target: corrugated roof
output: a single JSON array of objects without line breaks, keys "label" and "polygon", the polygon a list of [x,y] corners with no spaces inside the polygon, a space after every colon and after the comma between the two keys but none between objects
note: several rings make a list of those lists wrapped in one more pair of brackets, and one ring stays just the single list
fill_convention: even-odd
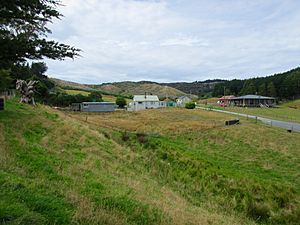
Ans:
[{"label": "corrugated roof", "polygon": [[158,96],[154,95],[134,95],[133,100],[134,101],[138,102],[149,101],[159,101],[159,100]]},{"label": "corrugated roof", "polygon": [[274,99],[276,98],[271,97],[256,95],[246,95],[242,96],[233,98],[231,98],[232,100],[245,99],[271,99],[269,100]]},{"label": "corrugated roof", "polygon": [[113,105],[116,103],[110,102],[82,102],[82,104],[97,105]]}]

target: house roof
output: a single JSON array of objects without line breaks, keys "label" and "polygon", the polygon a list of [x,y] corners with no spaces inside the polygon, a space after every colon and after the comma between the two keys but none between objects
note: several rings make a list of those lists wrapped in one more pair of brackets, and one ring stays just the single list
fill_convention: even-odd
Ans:
[{"label": "house roof", "polygon": [[231,95],[229,96],[221,96],[223,97],[219,98],[220,100],[229,99],[235,98],[235,96]]},{"label": "house roof", "polygon": [[232,100],[247,99],[260,99],[264,100],[262,99],[268,100],[272,100],[276,98],[271,97],[256,95],[245,95],[243,96],[231,98]]},{"label": "house roof", "polygon": [[186,96],[182,96],[177,99],[180,100],[187,98],[190,99],[190,97]]},{"label": "house roof", "polygon": [[159,100],[158,96],[154,95],[134,95],[133,100],[134,101],[138,102],[149,101],[159,101]]}]

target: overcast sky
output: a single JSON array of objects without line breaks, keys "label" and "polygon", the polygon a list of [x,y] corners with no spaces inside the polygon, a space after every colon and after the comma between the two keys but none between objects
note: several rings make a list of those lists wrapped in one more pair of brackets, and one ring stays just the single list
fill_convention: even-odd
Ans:
[{"label": "overcast sky", "polygon": [[88,0],[61,0],[65,7],[59,7],[59,11],[65,16],[60,20],[56,20],[50,27],[53,33],[48,38],[56,40],[82,49],[81,57],[74,60],[56,61],[46,60],[49,68],[48,74],[52,77],[83,83],[98,83],[129,80],[135,81],[142,80],[149,80],[161,82],[188,81],[202,80],[218,78],[227,79],[263,76],[285,71],[300,66],[300,0],[294,0]]}]

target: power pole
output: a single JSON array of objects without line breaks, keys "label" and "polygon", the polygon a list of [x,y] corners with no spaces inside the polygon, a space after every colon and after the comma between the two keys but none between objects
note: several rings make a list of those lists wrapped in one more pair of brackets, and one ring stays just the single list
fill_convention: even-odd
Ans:
[{"label": "power pole", "polygon": [[225,110],[225,98],[226,100],[225,95],[225,91],[226,89],[224,85],[224,89],[223,102],[223,106]]}]

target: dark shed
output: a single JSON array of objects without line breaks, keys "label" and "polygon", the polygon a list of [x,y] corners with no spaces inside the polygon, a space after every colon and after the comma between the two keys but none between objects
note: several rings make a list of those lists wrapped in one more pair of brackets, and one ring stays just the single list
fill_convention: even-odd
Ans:
[{"label": "dark shed", "polygon": [[80,105],[80,111],[85,112],[111,112],[115,111],[116,105],[115,103],[111,102],[82,102]]}]

